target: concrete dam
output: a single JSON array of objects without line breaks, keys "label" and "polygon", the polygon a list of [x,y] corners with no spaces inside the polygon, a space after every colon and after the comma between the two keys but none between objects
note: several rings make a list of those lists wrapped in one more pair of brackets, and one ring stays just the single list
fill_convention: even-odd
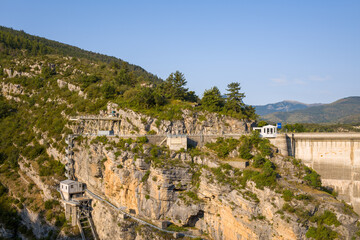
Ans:
[{"label": "concrete dam", "polygon": [[321,179],[324,186],[329,186],[339,193],[339,198],[352,205],[357,213],[360,213],[360,133],[295,133],[293,134],[279,134],[275,139],[271,139],[272,143],[277,146],[282,154],[292,156],[302,160],[307,166],[311,167],[321,175]]}]

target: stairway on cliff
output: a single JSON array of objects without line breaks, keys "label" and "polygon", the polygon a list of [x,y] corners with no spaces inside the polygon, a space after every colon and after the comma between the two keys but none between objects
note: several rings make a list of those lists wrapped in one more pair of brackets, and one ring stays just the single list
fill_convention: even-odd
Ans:
[{"label": "stairway on cliff", "polygon": [[84,216],[80,217],[79,215],[78,222],[78,226],[80,230],[81,234],[83,240],[96,240],[98,239],[94,230],[94,226],[92,221],[91,216]]}]

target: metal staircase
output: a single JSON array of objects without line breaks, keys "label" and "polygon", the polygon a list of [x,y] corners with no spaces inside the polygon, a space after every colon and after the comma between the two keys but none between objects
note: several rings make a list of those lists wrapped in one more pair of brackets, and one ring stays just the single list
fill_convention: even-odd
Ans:
[{"label": "metal staircase", "polygon": [[[87,200],[83,200],[79,201],[79,204],[77,210],[77,224],[78,226],[83,240],[98,240],[98,236],[97,236],[92,218],[91,213],[92,208],[91,207],[91,201],[92,200],[88,199]],[[76,198],[75,201],[77,201]]]},{"label": "metal staircase", "polygon": [[80,230],[81,235],[83,240],[96,240],[98,239],[94,230],[92,221],[91,216],[85,217],[87,216],[81,217],[78,216],[78,226]]},{"label": "metal staircase", "polygon": [[68,179],[75,180],[74,164],[73,155],[74,154],[73,149],[74,144],[73,143],[73,139],[78,135],[73,135],[71,134],[66,137],[65,141],[68,145],[65,150],[66,155],[65,156],[66,163],[65,167],[66,173],[65,171],[65,175]]}]

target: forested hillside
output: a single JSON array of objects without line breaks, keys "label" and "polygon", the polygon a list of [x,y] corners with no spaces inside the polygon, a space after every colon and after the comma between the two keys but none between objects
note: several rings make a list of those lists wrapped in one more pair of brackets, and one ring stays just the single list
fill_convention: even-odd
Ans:
[{"label": "forested hillside", "polygon": [[[253,108],[245,105],[243,101],[244,94],[240,92],[240,83],[230,83],[227,100],[220,97],[220,92],[205,95],[214,99],[211,103],[202,105],[202,100],[186,87],[187,82],[183,73],[176,71],[163,80],[139,67],[117,58],[87,51],[68,45],[4,27],[0,27],[0,173],[0,225],[15,232],[20,232],[24,235],[32,235],[31,231],[18,220],[17,210],[21,210],[25,206],[35,212],[40,212],[48,222],[58,227],[63,225],[65,221],[58,202],[44,202],[42,192],[35,184],[22,173],[29,171],[40,186],[53,186],[60,180],[64,179],[65,168],[53,152],[64,153],[65,146],[64,137],[70,133],[68,118],[73,115],[96,114],[105,109],[109,102],[116,103],[124,109],[129,109],[156,117],[160,120],[174,120],[182,118],[183,110],[187,109],[193,112],[208,111],[232,116],[241,119],[254,119],[256,116]],[[45,194],[49,200],[58,194],[54,189],[49,189]]]},{"label": "forested hillside", "polygon": [[330,104],[325,104],[318,106],[309,107],[305,109],[292,111],[293,112],[277,112],[262,116],[263,119],[272,122],[295,123],[341,123],[346,124],[355,123],[359,123],[360,105],[360,97],[355,96],[341,99]]},{"label": "forested hillside", "polygon": [[[217,239],[224,238],[232,239],[244,236],[255,239],[265,235],[280,239],[287,234],[300,238],[322,236],[332,239],[360,235],[356,222],[358,217],[349,206],[334,198],[335,193],[322,187],[319,175],[296,159],[281,156],[267,139],[261,139],[257,133],[245,136],[257,117],[254,108],[243,103],[245,97],[239,82],[230,83],[224,96],[216,86],[207,89],[201,98],[187,88],[185,75],[179,71],[173,71],[165,81],[139,67],[122,60],[95,53],[7,28],[0,27],[0,238],[17,239],[75,239],[80,233],[65,218],[56,187],[65,177],[65,142],[65,137],[76,129],[94,128],[91,124],[74,127],[69,116],[90,114],[105,117],[109,115],[109,107],[116,105],[116,109],[123,112],[118,129],[132,135],[143,134],[147,135],[134,139],[128,138],[84,135],[76,137],[73,149],[76,177],[102,194],[110,203],[126,205],[130,213],[136,212],[147,221],[173,221],[166,229],[174,231],[191,231],[198,236]],[[105,203],[94,199],[93,210],[96,229],[103,239],[143,239],[172,239],[173,235],[169,236],[145,227],[126,217],[121,218],[114,208],[106,208]],[[174,151],[165,146],[150,144],[147,137],[154,134],[186,134],[190,131],[210,135],[236,133],[243,136],[239,139],[221,138],[201,148],[195,147]],[[235,161],[248,168],[231,166]]]},{"label": "forested hillside", "polygon": [[[39,89],[43,83],[51,84],[56,80],[60,79],[81,88],[82,93],[86,95],[86,99],[71,99],[75,105],[73,109],[76,112],[93,112],[99,110],[109,100],[119,103],[123,106],[151,114],[158,114],[171,108],[169,116],[162,116],[166,118],[179,117],[180,109],[186,107],[194,108],[194,104],[189,103],[199,102],[199,97],[185,87],[187,82],[183,73],[177,71],[170,74],[166,81],[162,80],[138,66],[133,65],[119,59],[87,51],[68,45],[27,34],[22,31],[18,31],[0,26],[0,74],[5,77],[10,69],[14,75],[17,71],[17,83],[23,82],[28,88]],[[233,83],[229,89],[229,97],[226,101],[216,92],[206,91],[204,95],[212,97],[212,102],[207,97],[203,108],[199,107],[194,110],[205,110],[218,112],[222,114],[230,115],[240,118],[256,118],[253,107],[246,106],[243,102],[244,94],[240,92],[240,83]]]}]

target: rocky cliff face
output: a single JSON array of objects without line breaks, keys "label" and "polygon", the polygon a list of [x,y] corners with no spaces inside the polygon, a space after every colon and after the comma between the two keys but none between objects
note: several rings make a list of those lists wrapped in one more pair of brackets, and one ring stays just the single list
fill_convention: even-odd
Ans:
[{"label": "rocky cliff face", "polygon": [[[309,228],[315,224],[305,221],[301,214],[310,215],[320,214],[331,205],[331,209],[342,224],[335,229],[345,239],[350,239],[356,229],[357,216],[353,214],[345,214],[342,209],[343,205],[339,203],[330,195],[314,190],[311,195],[316,201],[294,199],[289,202],[285,201],[281,191],[268,188],[260,189],[256,187],[254,182],[249,181],[243,189],[235,189],[230,182],[222,182],[214,176],[214,167],[221,166],[221,161],[212,155],[192,156],[188,153],[182,153],[168,152],[166,157],[162,158],[160,149],[149,144],[135,143],[123,143],[121,139],[115,138],[113,142],[100,143],[90,139],[84,139],[75,145],[78,150],[75,154],[76,164],[75,163],[76,175],[80,181],[87,183],[88,188],[102,196],[118,207],[124,206],[130,212],[139,217],[156,224],[167,221],[182,227],[191,227],[186,230],[196,235],[211,239],[306,239],[305,235]],[[104,210],[96,204],[94,211],[94,221],[101,239],[109,239],[114,238],[113,233],[125,239],[134,239],[134,235],[129,233],[128,227],[121,228],[118,218],[119,214],[113,209]],[[272,159],[285,171],[296,171],[295,167],[280,155]],[[297,195],[309,194],[308,190],[299,187]],[[279,183],[284,187],[288,187],[292,184],[280,178]],[[229,178],[235,174],[234,170],[222,170]],[[106,212],[116,220],[104,222]],[[288,211],[283,209],[288,205],[293,209]],[[157,156],[149,161],[148,155]],[[212,168],[201,164],[206,161]]]},{"label": "rocky cliff face", "polygon": [[[213,113],[193,112],[189,110],[184,110],[182,116],[182,120],[169,121],[167,120],[162,120],[129,110],[120,109],[118,105],[110,103],[107,108],[107,112],[103,112],[98,116],[93,116],[94,120],[80,120],[80,122],[72,127],[75,133],[80,133],[97,134],[97,130],[113,130],[115,134],[123,135],[142,134],[146,134],[150,132],[158,134],[181,134],[198,135],[202,134],[209,135],[234,134],[241,134],[248,133],[254,122],[245,120],[240,121],[236,119],[227,116],[223,116]],[[105,119],[111,117],[113,117],[108,114],[115,110],[115,120],[111,121]],[[105,120],[97,119],[100,117]]]}]

